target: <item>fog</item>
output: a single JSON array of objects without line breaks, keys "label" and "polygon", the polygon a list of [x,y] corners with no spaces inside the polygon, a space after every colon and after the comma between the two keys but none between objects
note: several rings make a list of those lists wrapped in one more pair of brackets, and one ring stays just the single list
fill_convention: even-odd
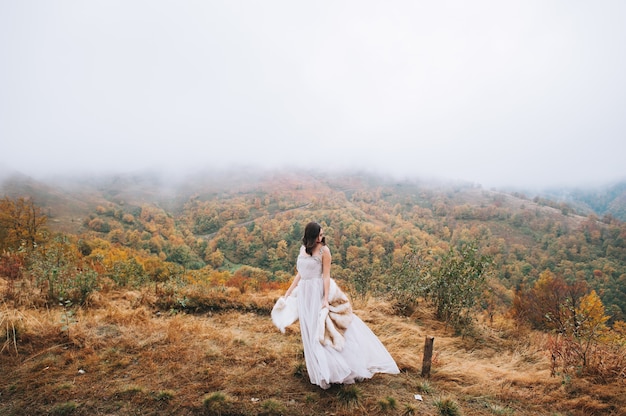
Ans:
[{"label": "fog", "polygon": [[486,186],[585,186],[626,179],[626,24],[626,3],[619,1],[360,1],[111,1],[21,1],[0,0],[0,171],[17,171],[37,177],[68,173],[137,172],[146,169],[179,172],[189,169],[248,167],[315,170],[360,169],[403,177],[430,177],[469,181]]}]

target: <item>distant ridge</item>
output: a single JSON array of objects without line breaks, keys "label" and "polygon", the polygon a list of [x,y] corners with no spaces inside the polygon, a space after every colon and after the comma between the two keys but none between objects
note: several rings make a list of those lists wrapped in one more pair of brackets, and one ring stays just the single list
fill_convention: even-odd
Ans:
[{"label": "distant ridge", "polygon": [[86,191],[77,187],[70,190],[65,189],[57,183],[48,183],[40,181],[19,172],[11,172],[6,178],[0,178],[0,196],[13,198],[28,197],[33,199],[36,204],[44,208],[44,212],[49,219],[51,227],[58,231],[76,233],[81,226],[83,218],[89,214],[99,204],[106,202],[98,193],[91,190]]},{"label": "distant ridge", "polygon": [[545,197],[549,198],[558,202],[566,202],[582,213],[593,213],[599,217],[610,215],[622,221],[626,221],[626,181],[622,181],[611,185],[594,189],[555,189],[545,192]]},{"label": "distant ridge", "polygon": [[[344,172],[336,175],[320,173],[303,173],[247,169],[198,172],[175,177],[149,172],[137,172],[130,174],[112,174],[55,177],[45,180],[38,180],[19,172],[0,165],[0,196],[18,197],[23,196],[33,197],[37,203],[46,207],[52,220],[66,224],[61,228],[65,231],[76,231],[77,220],[91,212],[97,205],[109,203],[139,205],[146,203],[166,204],[173,210],[195,193],[216,193],[241,187],[248,188],[257,186],[269,178],[298,177],[303,181],[315,180],[343,182],[358,178],[372,185],[405,181],[397,181],[383,175]],[[523,199],[540,199],[554,202],[553,207],[559,204],[568,204],[569,210],[583,216],[593,214],[599,217],[609,215],[626,222],[626,180],[614,184],[588,189],[566,187],[523,193]],[[478,184],[439,181],[432,183],[415,178],[411,183],[432,189],[441,189],[474,187],[480,189]],[[517,197],[521,193],[503,189],[503,193]]]}]

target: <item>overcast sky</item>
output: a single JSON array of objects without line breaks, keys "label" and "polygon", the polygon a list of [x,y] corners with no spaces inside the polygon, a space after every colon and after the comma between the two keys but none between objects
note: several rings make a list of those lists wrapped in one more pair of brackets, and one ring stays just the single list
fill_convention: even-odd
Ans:
[{"label": "overcast sky", "polygon": [[0,170],[14,169],[35,176],[86,170],[126,172],[157,168],[222,167],[241,165],[314,169],[366,168],[396,175],[461,179],[487,186],[594,185],[626,178],[626,2],[558,0],[482,1],[330,1],[88,0],[62,1],[0,0]]}]

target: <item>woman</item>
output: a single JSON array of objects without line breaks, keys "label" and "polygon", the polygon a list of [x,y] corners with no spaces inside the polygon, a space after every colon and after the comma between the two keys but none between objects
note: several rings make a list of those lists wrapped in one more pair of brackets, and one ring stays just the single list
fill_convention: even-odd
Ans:
[{"label": "woman", "polygon": [[340,350],[330,345],[324,345],[319,340],[319,322],[320,310],[329,307],[331,253],[326,245],[322,228],[318,223],[310,222],[305,229],[302,246],[297,261],[297,274],[285,295],[286,300],[298,286],[297,306],[306,365],[311,383],[326,389],[332,384],[348,384],[371,377],[376,373],[398,374],[399,370],[395,362],[381,342],[360,318],[353,316],[343,335],[345,342]]}]

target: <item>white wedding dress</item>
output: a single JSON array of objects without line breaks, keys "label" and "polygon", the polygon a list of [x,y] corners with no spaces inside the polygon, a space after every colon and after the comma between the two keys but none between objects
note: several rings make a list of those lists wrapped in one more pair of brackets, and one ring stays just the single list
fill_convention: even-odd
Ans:
[{"label": "white wedding dress", "polygon": [[302,246],[297,261],[297,269],[301,276],[298,286],[297,304],[306,366],[311,383],[318,385],[324,389],[329,388],[331,384],[349,384],[363,379],[370,378],[376,373],[398,374],[399,370],[395,362],[387,350],[377,337],[361,319],[354,315],[352,321],[344,333],[345,345],[340,352],[331,346],[320,343],[318,335],[318,317],[322,308],[323,296],[322,261],[321,252],[308,255]]}]

